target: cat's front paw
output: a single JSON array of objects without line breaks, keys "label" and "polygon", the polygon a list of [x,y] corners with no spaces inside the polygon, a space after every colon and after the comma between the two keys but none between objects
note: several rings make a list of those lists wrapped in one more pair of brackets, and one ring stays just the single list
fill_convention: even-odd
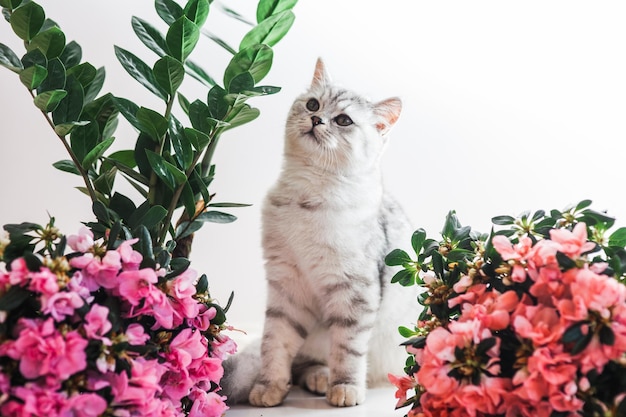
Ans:
[{"label": "cat's front paw", "polygon": [[329,375],[330,373],[328,367],[323,365],[319,365],[310,367],[304,372],[301,383],[308,391],[321,395],[323,395],[327,393],[329,381]]},{"label": "cat's front paw", "polygon": [[326,395],[328,401],[332,406],[343,407],[354,406],[363,403],[365,399],[365,388],[356,385],[344,384],[339,384],[332,386]]},{"label": "cat's front paw", "polygon": [[288,393],[290,386],[287,384],[283,384],[273,382],[265,384],[261,383],[256,383],[251,390],[249,397],[249,403],[254,406],[261,407],[273,407],[281,404]]}]

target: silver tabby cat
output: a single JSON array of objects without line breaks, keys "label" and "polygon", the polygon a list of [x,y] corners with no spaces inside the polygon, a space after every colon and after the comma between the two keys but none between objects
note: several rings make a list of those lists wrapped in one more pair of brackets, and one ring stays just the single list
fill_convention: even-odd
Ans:
[{"label": "silver tabby cat", "polygon": [[390,281],[394,271],[384,265],[384,256],[410,239],[412,229],[398,205],[384,190],[379,162],[391,129],[401,113],[401,101],[395,97],[375,104],[354,93],[332,84],[322,61],[318,60],[310,89],[295,100],[287,120],[283,168],[277,182],[267,195],[263,210],[263,242],[268,290],[265,324],[260,350],[251,347],[225,363],[224,392],[232,402],[248,400],[254,406],[275,406],[283,401],[293,381],[314,393],[325,395],[329,403],[336,406],[353,406],[365,401],[366,387],[384,383],[389,372],[401,373],[405,357],[396,326],[409,324],[417,315],[416,293]]}]

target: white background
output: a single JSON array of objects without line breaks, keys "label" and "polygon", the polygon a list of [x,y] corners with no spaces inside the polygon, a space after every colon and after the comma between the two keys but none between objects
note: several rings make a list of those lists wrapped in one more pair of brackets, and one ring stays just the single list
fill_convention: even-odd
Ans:
[{"label": "white background", "polygon": [[[618,217],[618,225],[626,225],[626,206],[623,162],[626,149],[626,5],[617,1],[470,1],[431,2],[391,0],[301,0],[294,10],[297,22],[285,39],[275,47],[274,67],[263,83],[284,87],[280,94],[251,101],[262,111],[259,120],[225,134],[216,153],[217,175],[212,191],[217,193],[216,201],[250,202],[254,206],[233,211],[240,219],[231,225],[208,225],[197,234],[192,259],[194,269],[208,274],[213,296],[224,304],[233,289],[236,297],[228,318],[231,325],[255,333],[261,326],[265,298],[263,264],[260,246],[260,202],[280,170],[284,121],[292,99],[308,87],[317,56],[323,57],[334,80],[375,100],[399,95],[404,103],[403,114],[396,127],[383,163],[386,181],[416,225],[424,228],[436,239],[447,211],[456,210],[462,223],[488,232],[491,217],[501,214],[516,215],[527,209],[559,209],[586,198],[594,199],[594,207]],[[49,212],[67,235],[78,231],[79,221],[92,220],[88,199],[72,188],[81,184],[78,178],[55,170],[50,163],[66,158],[63,148],[34,106],[16,74],[0,67],[0,224],[27,221],[44,223]],[[40,0],[50,17],[58,22],[69,38],[83,45],[84,58],[96,66],[106,66],[107,80],[104,90],[162,112],[163,105],[125,73],[114,56],[113,44],[134,52],[151,65],[157,57],[141,45],[131,30],[130,19],[134,14],[165,30],[150,1]],[[229,56],[205,37],[191,57],[216,78],[220,78]],[[213,9],[206,27],[236,46],[248,28]],[[132,148],[136,134],[121,120],[115,149]],[[10,45],[21,56],[23,49],[7,23],[0,21],[0,42]],[[239,0],[226,3],[253,21],[256,2]],[[206,98],[206,90],[191,78],[182,89],[189,99]]]}]

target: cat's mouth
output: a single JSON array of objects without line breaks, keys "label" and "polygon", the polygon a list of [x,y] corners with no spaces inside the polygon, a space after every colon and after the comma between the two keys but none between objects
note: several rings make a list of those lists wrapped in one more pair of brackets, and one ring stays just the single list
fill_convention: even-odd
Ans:
[{"label": "cat's mouth", "polygon": [[316,142],[319,144],[321,143],[320,139],[318,137],[315,132],[315,126],[308,131],[305,132],[305,136],[311,138]]}]

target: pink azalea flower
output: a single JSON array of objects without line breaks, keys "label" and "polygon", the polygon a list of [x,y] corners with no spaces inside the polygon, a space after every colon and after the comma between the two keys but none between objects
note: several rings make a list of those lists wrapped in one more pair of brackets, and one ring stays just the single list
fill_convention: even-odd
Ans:
[{"label": "pink azalea flower", "polygon": [[51,316],[58,322],[63,321],[66,317],[74,315],[75,310],[84,305],[84,300],[77,294],[73,292],[58,292],[48,297],[44,296],[41,297],[42,303],[42,312]]},{"label": "pink azalea flower", "polygon": [[[519,304],[512,316],[512,325],[516,332],[520,337],[532,340],[534,346],[544,346],[554,342],[560,339],[564,330],[560,324],[560,320],[556,309],[540,305],[536,306],[527,304],[524,302]],[[524,299],[528,302],[527,298]]]},{"label": "pink azalea flower", "polygon": [[508,291],[503,294],[501,294],[495,290],[484,294],[477,300],[476,304],[471,304],[467,303],[463,305],[462,312],[462,316],[461,321],[478,319],[484,327],[494,331],[506,329],[509,325],[510,319],[510,314],[516,307],[518,303],[518,299],[517,294],[513,291]]},{"label": "pink azalea flower", "polygon": [[217,311],[214,307],[208,307],[204,304],[200,304],[200,311],[198,315],[188,320],[189,325],[199,330],[204,331],[208,330],[211,324],[211,320],[216,317]]},{"label": "pink azalea flower", "polygon": [[30,273],[23,258],[17,258],[12,261],[10,271],[8,274],[8,284],[13,285],[17,285],[24,286],[28,281]]},{"label": "pink azalea flower", "polygon": [[190,364],[189,369],[190,378],[194,381],[196,385],[207,390],[211,387],[211,382],[218,384],[223,376],[224,372],[221,359],[205,356],[195,360]]},{"label": "pink azalea flower", "polygon": [[108,319],[109,310],[107,307],[97,304],[93,304],[89,312],[85,316],[85,324],[83,327],[88,338],[93,339],[101,340],[105,342],[105,344],[109,344],[112,342],[104,336],[112,329],[112,325]]},{"label": "pink azalea flower", "polygon": [[492,243],[497,252],[501,255],[504,261],[512,261],[511,281],[516,282],[524,282],[526,279],[526,270],[520,261],[525,261],[532,247],[532,240],[527,237],[522,237],[518,244],[513,245],[507,237],[501,235],[497,235],[492,238]]},{"label": "pink azalea flower", "polygon": [[396,404],[396,408],[401,407],[407,400],[407,391],[415,389],[416,385],[416,381],[412,378],[407,375],[399,377],[395,376],[392,374],[388,374],[388,379],[397,389],[395,395],[398,400]]},{"label": "pink azalea flower", "polygon": [[592,242],[587,241],[587,228],[585,223],[579,223],[573,228],[572,232],[566,229],[554,229],[550,230],[550,237],[552,241],[560,244],[559,251],[573,259],[580,257],[581,254],[589,251],[595,248],[596,245]]},{"label": "pink azalea flower", "polygon": [[78,235],[69,235],[67,238],[67,242],[71,249],[77,252],[85,253],[89,251],[94,245],[93,234],[89,228],[82,226],[79,230]]},{"label": "pink azalea flower", "polygon": [[139,305],[141,301],[147,297],[151,292],[155,290],[153,284],[156,284],[158,280],[154,270],[149,268],[143,268],[145,269],[134,271],[125,271],[119,274],[119,283],[118,291],[121,296],[132,305],[135,306]]},{"label": "pink azalea flower", "polygon": [[49,297],[59,292],[58,277],[47,268],[41,268],[40,272],[35,272],[30,274],[30,282],[28,287],[32,291],[37,292]]},{"label": "pink azalea flower", "polygon": [[137,323],[131,323],[127,328],[125,334],[129,344],[134,345],[142,345],[150,339],[149,335],[145,333],[143,326]]},{"label": "pink azalea flower", "polygon": [[141,263],[143,259],[142,255],[138,252],[132,249],[132,245],[138,242],[139,239],[134,239],[128,240],[121,243],[117,250],[120,256],[120,257],[124,271],[133,271],[138,270]]},{"label": "pink azalea flower", "polygon": [[206,392],[199,390],[194,390],[190,395],[190,399],[194,402],[189,413],[189,417],[221,417],[229,408],[225,403],[226,397],[217,394],[213,392],[206,393]]},{"label": "pink azalea flower", "polygon": [[200,332],[191,330],[190,328],[184,328],[170,343],[169,348],[170,354],[176,355],[182,360],[178,363],[184,367],[188,367],[191,363],[191,362],[208,354],[206,345],[203,341],[203,337]]},{"label": "pink azalea flower", "polygon": [[56,330],[52,317],[44,322],[25,319],[20,319],[23,326],[16,341],[7,343],[5,355],[20,361],[19,368],[23,376],[28,379],[49,375],[60,380],[65,380],[73,374],[86,369],[86,356],[85,352],[88,342],[75,331],[68,332],[64,337]]},{"label": "pink azalea flower", "polygon": [[106,400],[97,394],[89,393],[79,394],[74,395],[68,399],[60,415],[64,417],[97,417],[102,415],[107,409],[107,404]]},{"label": "pink azalea flower", "polygon": [[234,340],[225,335],[219,334],[215,338],[211,344],[213,356],[223,360],[229,355],[234,354],[237,350],[237,345]]},{"label": "pink azalea flower", "polygon": [[197,316],[199,312],[199,303],[193,297],[196,293],[195,283],[197,275],[194,270],[188,269],[180,275],[166,283],[167,294],[171,297],[171,303],[174,311],[182,322],[182,319],[193,318]]},{"label": "pink azalea flower", "polygon": [[120,254],[115,251],[108,251],[102,259],[95,257],[89,252],[81,256],[70,259],[70,265],[75,268],[81,269],[83,274],[83,278],[85,285],[90,291],[94,291],[100,288],[112,289],[117,287],[118,283],[117,276],[122,266]]},{"label": "pink azalea flower", "polygon": [[59,416],[67,401],[66,396],[62,394],[49,389],[32,384],[16,387],[13,392],[15,396],[23,401],[24,405],[22,411],[24,416]]},{"label": "pink azalea flower", "polygon": [[146,294],[143,307],[135,311],[133,315],[147,315],[152,317],[157,321],[152,328],[154,331],[160,327],[166,329],[171,329],[182,323],[175,323],[174,310],[166,294],[156,287],[152,286]]}]

